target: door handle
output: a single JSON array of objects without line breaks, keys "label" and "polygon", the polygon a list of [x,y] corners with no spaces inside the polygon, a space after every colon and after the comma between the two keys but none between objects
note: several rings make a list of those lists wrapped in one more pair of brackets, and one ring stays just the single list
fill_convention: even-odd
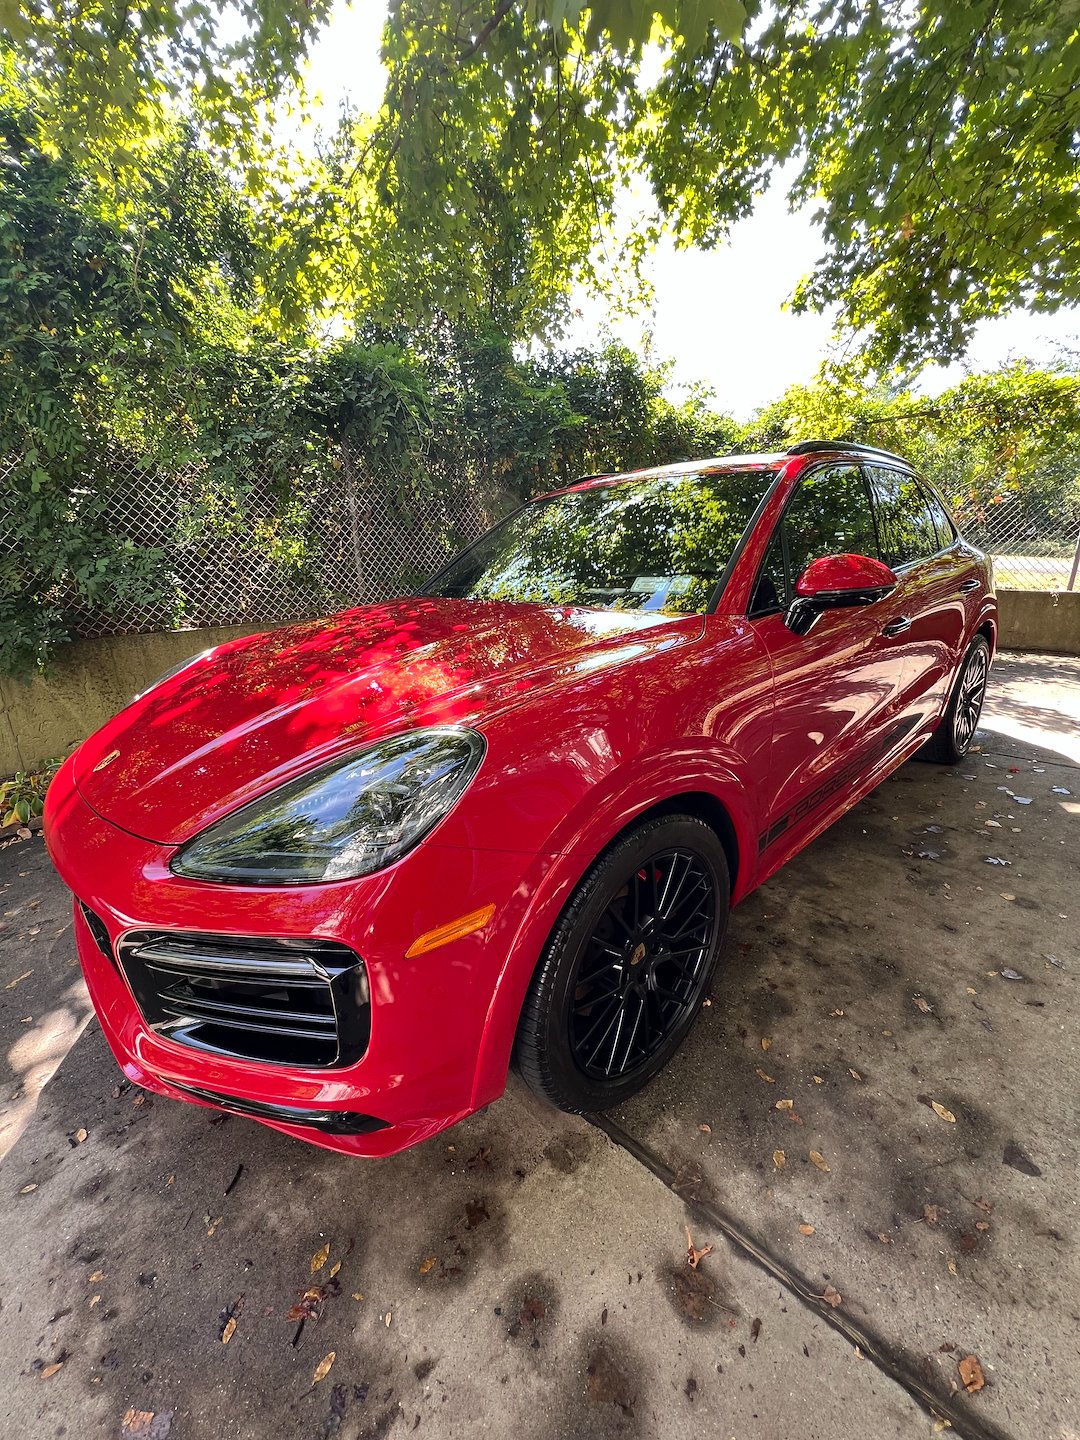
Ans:
[{"label": "door handle", "polygon": [[883,636],[892,637],[903,633],[911,628],[913,623],[911,618],[904,616],[900,616],[894,621],[884,626],[881,632]]},{"label": "door handle", "polygon": [[980,588],[982,582],[978,579],[973,577],[961,583],[959,587],[960,593],[969,593]]}]

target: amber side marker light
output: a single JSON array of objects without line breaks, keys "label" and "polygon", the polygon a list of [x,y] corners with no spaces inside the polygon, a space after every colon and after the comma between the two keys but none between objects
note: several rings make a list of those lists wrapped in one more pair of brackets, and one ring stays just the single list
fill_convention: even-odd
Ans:
[{"label": "amber side marker light", "polygon": [[453,921],[424,933],[415,939],[406,952],[406,958],[412,958],[436,949],[452,941],[478,931],[488,924],[495,912],[495,904],[491,904],[464,915]]}]

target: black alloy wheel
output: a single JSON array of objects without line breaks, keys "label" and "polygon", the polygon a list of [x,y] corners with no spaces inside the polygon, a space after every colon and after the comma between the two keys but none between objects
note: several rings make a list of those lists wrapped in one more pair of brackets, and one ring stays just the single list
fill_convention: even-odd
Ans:
[{"label": "black alloy wheel", "polygon": [[990,661],[990,648],[984,636],[975,636],[958,671],[948,706],[934,734],[919,753],[919,758],[939,763],[956,764],[967,754],[974,740],[986,693]]},{"label": "black alloy wheel", "polygon": [[989,657],[985,644],[972,649],[961,673],[957,699],[953,715],[953,743],[957,751],[962,755],[970,748],[978,725],[986,690],[989,665]]},{"label": "black alloy wheel", "polygon": [[719,954],[728,912],[729,882],[725,853],[713,829],[695,817],[674,814],[641,823],[605,852],[579,886],[549,940],[523,1008],[516,1045],[516,1061],[529,1086],[558,1107],[581,1114],[609,1108],[640,1090],[663,1066],[686,1035],[699,1010]]}]

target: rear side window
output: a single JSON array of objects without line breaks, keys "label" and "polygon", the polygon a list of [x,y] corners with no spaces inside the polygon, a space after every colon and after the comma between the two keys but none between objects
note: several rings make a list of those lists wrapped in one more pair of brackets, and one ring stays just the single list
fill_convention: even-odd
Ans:
[{"label": "rear side window", "polygon": [[953,543],[957,534],[955,527],[944,505],[927,483],[924,480],[921,484],[938,537],[940,549],[945,549]]},{"label": "rear side window", "polygon": [[873,496],[880,546],[880,558],[890,566],[902,565],[932,556],[942,547],[926,493],[912,473],[868,465],[867,472]]}]

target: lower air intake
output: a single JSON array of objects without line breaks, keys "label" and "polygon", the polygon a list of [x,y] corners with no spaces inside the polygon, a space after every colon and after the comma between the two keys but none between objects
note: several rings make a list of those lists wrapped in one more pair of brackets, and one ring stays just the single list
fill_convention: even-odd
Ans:
[{"label": "lower air intake", "polygon": [[318,1068],[349,1065],[359,1059],[367,1048],[370,1031],[370,1009],[367,976],[362,960],[346,946],[325,940],[281,940],[180,932],[139,931],[126,934],[117,945],[117,957],[145,1020],[156,1032],[173,1041],[225,1057]]}]

